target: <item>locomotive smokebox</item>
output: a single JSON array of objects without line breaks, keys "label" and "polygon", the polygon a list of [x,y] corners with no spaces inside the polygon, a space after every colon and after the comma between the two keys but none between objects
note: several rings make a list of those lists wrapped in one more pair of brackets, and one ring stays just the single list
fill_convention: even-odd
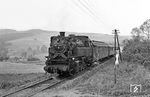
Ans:
[{"label": "locomotive smokebox", "polygon": [[65,32],[60,32],[60,36],[66,37],[65,36]]}]

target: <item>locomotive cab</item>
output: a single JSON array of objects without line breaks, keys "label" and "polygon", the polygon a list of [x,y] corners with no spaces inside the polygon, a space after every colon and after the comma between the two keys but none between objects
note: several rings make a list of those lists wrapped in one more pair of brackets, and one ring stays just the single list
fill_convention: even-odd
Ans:
[{"label": "locomotive cab", "polygon": [[76,45],[78,45],[74,48],[73,53],[73,55],[77,57],[90,56],[92,56],[92,51],[91,47],[92,49],[92,44],[90,42],[89,38],[86,36],[77,36],[75,37],[76,39]]}]

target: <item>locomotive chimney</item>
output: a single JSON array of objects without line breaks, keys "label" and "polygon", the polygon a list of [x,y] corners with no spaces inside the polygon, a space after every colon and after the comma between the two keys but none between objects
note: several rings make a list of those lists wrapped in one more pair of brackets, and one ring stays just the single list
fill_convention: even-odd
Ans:
[{"label": "locomotive chimney", "polygon": [[60,36],[66,37],[65,36],[65,32],[60,32]]}]

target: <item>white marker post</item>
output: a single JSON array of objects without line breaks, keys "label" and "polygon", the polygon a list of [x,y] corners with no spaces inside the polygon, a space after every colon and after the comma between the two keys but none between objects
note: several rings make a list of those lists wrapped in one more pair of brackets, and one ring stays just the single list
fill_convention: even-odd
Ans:
[{"label": "white marker post", "polygon": [[119,64],[119,51],[117,49],[116,54],[115,58],[116,56],[115,61],[115,65],[118,66]]},{"label": "white marker post", "polygon": [[115,60],[114,73],[114,82],[116,85],[117,78],[116,77],[117,75],[116,72],[117,74],[116,70],[118,66],[119,68],[119,52],[120,51],[116,50]]}]

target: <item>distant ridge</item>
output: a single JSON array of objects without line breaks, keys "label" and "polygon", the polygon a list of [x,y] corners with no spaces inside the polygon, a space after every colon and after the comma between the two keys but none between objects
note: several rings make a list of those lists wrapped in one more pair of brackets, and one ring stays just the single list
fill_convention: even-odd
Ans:
[{"label": "distant ridge", "polygon": [[[19,31],[11,29],[0,29],[0,41],[4,41],[5,42],[9,41],[23,38],[28,37],[29,37],[42,34],[46,34],[48,35],[44,37],[49,37],[54,35],[58,35],[59,33],[59,31],[52,31],[37,29],[33,29],[21,31]],[[93,32],[89,33],[85,33],[87,32],[82,33],[78,32],[67,32],[66,30],[66,35],[72,34],[79,35],[85,35],[89,36],[90,39],[93,40],[107,42],[109,43],[113,41],[113,35],[104,34],[100,33],[91,33]],[[129,36],[120,36],[119,34],[119,39],[121,43],[124,39],[128,39],[131,37]]]}]

